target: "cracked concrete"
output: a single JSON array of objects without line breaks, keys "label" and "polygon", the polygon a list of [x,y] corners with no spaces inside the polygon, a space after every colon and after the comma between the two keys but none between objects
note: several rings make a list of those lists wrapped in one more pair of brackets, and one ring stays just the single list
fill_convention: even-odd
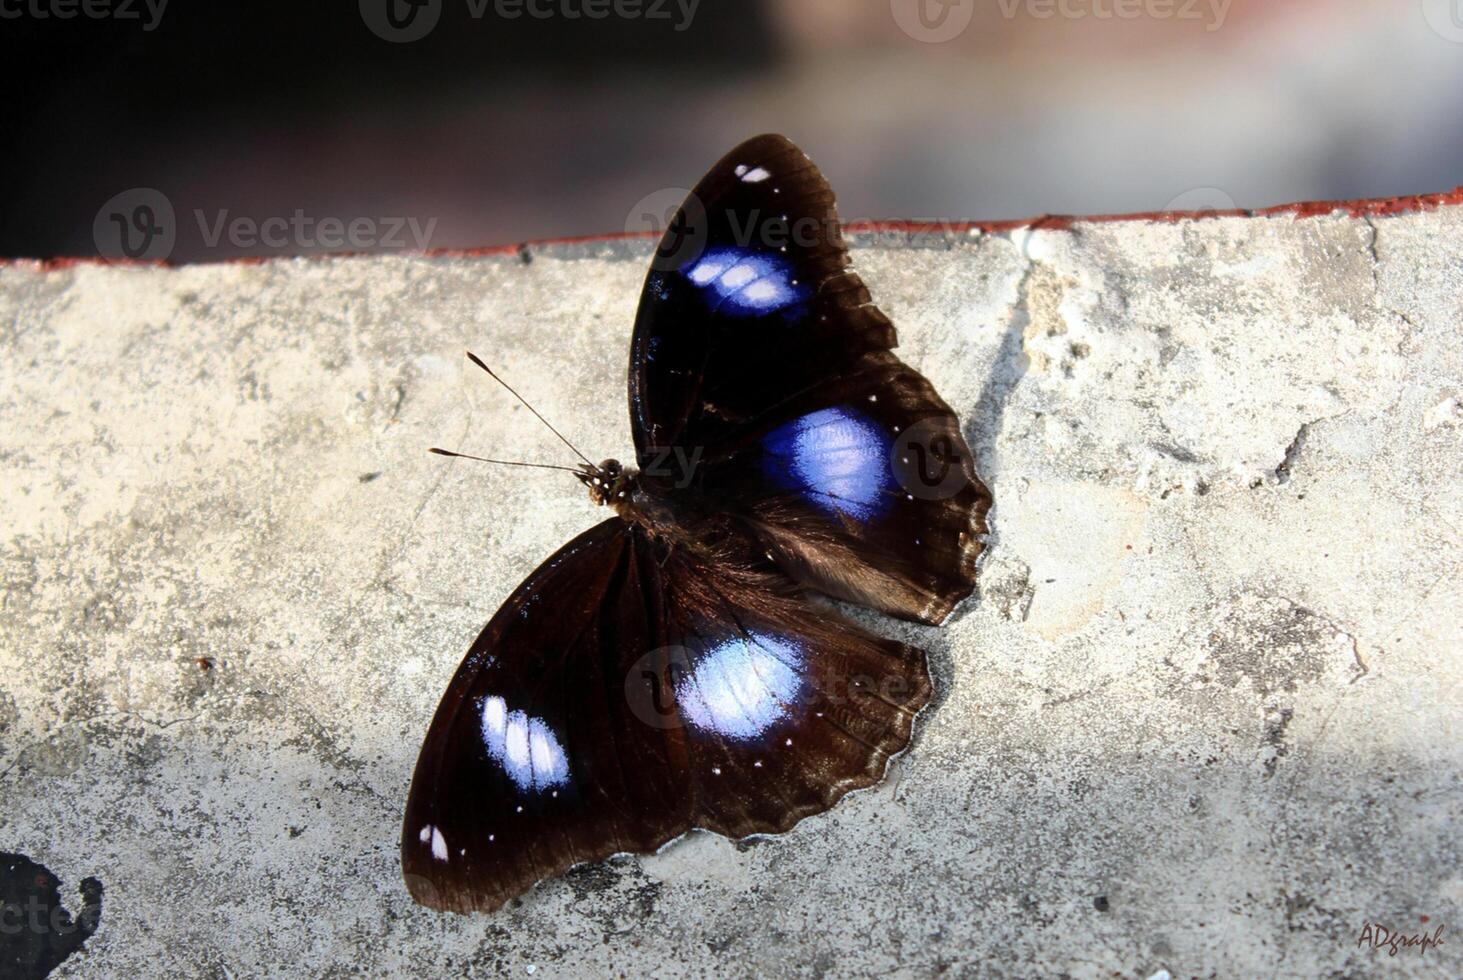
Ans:
[{"label": "cracked concrete", "polygon": [[[1148,976],[1434,976],[1463,974],[1460,737],[1463,481],[1463,209],[1427,213],[1091,223],[990,234],[860,236],[855,261],[902,333],[902,352],[956,407],[997,499],[981,595],[941,631],[859,614],[868,625],[928,648],[940,691],[889,781],[772,840],[739,844],[700,834],[653,856],[579,869],[493,916],[445,917],[412,906],[398,878],[397,826],[420,737],[466,644],[511,588],[554,548],[598,518],[576,484],[538,473],[450,463],[424,454],[436,444],[512,458],[560,460],[561,446],[461,359],[474,347],[591,454],[628,456],[623,365],[648,246],[637,242],[552,246],[487,258],[364,257],[164,269],[14,265],[0,269],[0,507],[0,847],[50,868],[67,896],[91,876],[107,890],[97,930],[55,975],[533,974]],[[1424,916],[1446,945],[1392,955],[1356,943],[1366,923],[1422,932]]]}]

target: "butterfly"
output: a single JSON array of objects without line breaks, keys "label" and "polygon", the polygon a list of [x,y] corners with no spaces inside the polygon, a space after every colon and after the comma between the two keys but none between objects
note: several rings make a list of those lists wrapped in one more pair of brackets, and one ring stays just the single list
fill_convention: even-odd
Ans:
[{"label": "butterfly", "polygon": [[543,879],[619,853],[649,853],[695,828],[737,838],[778,833],[883,778],[889,759],[908,745],[916,713],[930,701],[931,684],[923,651],[864,631],[809,594],[816,593],[922,623],[939,624],[972,592],[991,502],[953,412],[925,378],[895,357],[896,331],[850,266],[829,186],[814,164],[786,137],[766,134],[739,145],[709,171],[670,220],[651,262],[631,340],[628,386],[636,465],[587,462],[571,470],[612,516],[565,545],[515,590],[471,645],[447,688],[421,749],[406,806],[401,844],[404,877],[415,901],[450,912],[493,911]]}]

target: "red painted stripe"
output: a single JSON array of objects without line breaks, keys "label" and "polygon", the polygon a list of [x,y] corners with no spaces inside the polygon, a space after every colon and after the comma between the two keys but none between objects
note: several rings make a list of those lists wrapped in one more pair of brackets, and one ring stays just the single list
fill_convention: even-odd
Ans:
[{"label": "red painted stripe", "polygon": [[[898,234],[967,234],[971,232],[1000,233],[1021,229],[1066,230],[1079,223],[1153,222],[1168,223],[1224,217],[1291,217],[1299,219],[1327,216],[1372,217],[1428,212],[1444,207],[1463,205],[1463,185],[1447,192],[1374,199],[1299,202],[1254,210],[1165,211],[1110,215],[1044,215],[1027,219],[996,221],[859,221],[845,226],[849,232],[884,232]],[[396,255],[437,258],[462,258],[511,256],[526,248],[656,238],[655,232],[624,232],[609,234],[538,240],[522,243],[466,248],[439,248],[420,251],[312,253],[303,257],[310,260],[325,260],[362,255]],[[38,259],[0,259],[0,267],[31,267],[45,271],[60,270],[83,265],[107,265],[168,267],[184,264],[165,261],[112,260],[91,256]],[[256,264],[285,256],[253,256],[217,260],[223,264]]]}]

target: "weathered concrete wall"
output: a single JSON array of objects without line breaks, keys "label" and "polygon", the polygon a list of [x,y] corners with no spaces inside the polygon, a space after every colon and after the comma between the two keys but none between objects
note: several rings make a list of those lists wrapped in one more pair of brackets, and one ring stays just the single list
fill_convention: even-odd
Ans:
[{"label": "weathered concrete wall", "polygon": [[[61,975],[468,974],[951,974],[1111,976],[1438,976],[1463,974],[1460,528],[1463,523],[1463,209],[1421,214],[1114,223],[952,238],[866,235],[855,260],[903,336],[902,352],[961,413],[997,501],[981,596],[943,631],[862,618],[932,651],[940,695],[888,781],[777,839],[741,846],[707,835],[547,883],[499,915],[459,919],[413,907],[399,879],[395,840],[412,764],[433,707],[470,638],[533,565],[598,516],[572,480],[428,457],[429,444],[526,459],[562,460],[562,447],[461,357],[466,346],[481,352],[592,455],[629,455],[624,382],[627,339],[648,249],[640,243],[542,248],[531,260],[359,258],[165,269],[0,268],[0,541],[5,587],[0,632],[0,846],[51,868],[74,912],[87,875],[106,889],[98,931],[58,970]],[[1444,924],[1444,946],[1424,953],[1357,948],[1367,921],[1415,933]]]}]

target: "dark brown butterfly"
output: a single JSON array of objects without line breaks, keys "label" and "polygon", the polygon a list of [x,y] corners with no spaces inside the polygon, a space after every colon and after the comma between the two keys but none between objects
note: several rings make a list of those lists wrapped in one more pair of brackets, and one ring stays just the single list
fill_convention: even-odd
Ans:
[{"label": "dark brown butterfly", "polygon": [[402,831],[402,864],[412,896],[424,905],[460,912],[495,909],[543,878],[622,852],[646,853],[697,827],[733,837],[778,833],[882,778],[889,758],[903,749],[931,689],[923,652],[870,634],[802,595],[807,590],[937,625],[972,591],[990,501],[952,411],[923,377],[894,357],[895,330],[849,265],[828,184],[807,157],[783,136],[761,136],[738,146],[709,172],[670,222],[645,285],[631,346],[629,396],[638,470],[610,461],[576,470],[595,500],[617,514],[577,537],[535,571],[504,604],[470,648],[438,708],[417,763]]}]

